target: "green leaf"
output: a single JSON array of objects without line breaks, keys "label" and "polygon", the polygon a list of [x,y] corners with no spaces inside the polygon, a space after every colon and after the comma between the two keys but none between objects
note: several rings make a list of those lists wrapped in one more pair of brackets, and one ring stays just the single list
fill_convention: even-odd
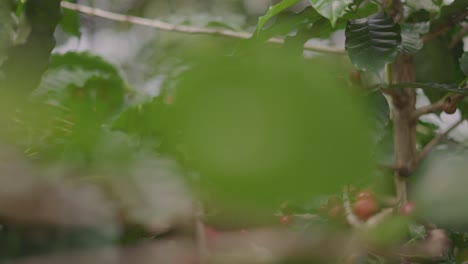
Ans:
[{"label": "green leaf", "polygon": [[406,20],[407,23],[410,23],[427,22],[429,21],[436,15],[432,14],[426,10],[422,9],[420,9],[409,14]]},{"label": "green leaf", "polygon": [[[415,62],[416,78],[417,82],[451,83],[459,83],[464,77],[460,69],[458,60],[463,53],[463,50],[458,51],[454,49],[450,49],[448,46],[450,42],[450,38],[435,38],[425,44],[422,50],[415,55],[414,64]],[[432,63],[428,63],[429,60]]]},{"label": "green leaf", "polygon": [[461,70],[462,70],[465,75],[468,75],[468,52],[464,52],[462,56],[459,60]]},{"label": "green leaf", "polygon": [[279,3],[275,5],[270,7],[266,14],[260,17],[258,20],[257,32],[258,32],[262,29],[266,22],[268,22],[271,18],[275,16],[284,10],[292,6],[301,1],[302,0],[284,0]]},{"label": "green leaf", "polygon": [[[81,33],[80,32],[80,20],[78,12],[73,10],[67,9],[62,9],[62,17],[60,23],[60,25],[63,31],[73,36],[79,37]],[[76,0],[70,0],[67,2],[71,2],[76,3]]]},{"label": "green leaf", "polygon": [[[452,38],[443,36],[444,37],[439,37],[425,43],[422,49],[414,55],[414,60],[416,76],[416,82],[421,83],[436,83],[459,84],[465,77],[460,68],[458,59],[462,56],[463,52],[462,46],[451,49],[449,48],[449,44]],[[432,89],[427,89],[425,92],[431,102],[435,102],[445,96],[446,92]]]},{"label": "green leaf", "polygon": [[439,15],[435,21],[433,21],[433,25],[431,26],[435,27],[446,22],[461,13],[468,8],[468,1],[464,0],[454,0],[451,4],[442,7],[440,11]]},{"label": "green leaf", "polygon": [[125,108],[112,123],[112,129],[141,137],[151,137],[160,134],[160,116],[164,111],[164,104],[162,99],[160,98],[164,96],[160,96],[155,98],[146,97],[142,98],[141,102],[135,103]]},{"label": "green leaf", "polygon": [[468,97],[464,97],[461,101],[458,102],[457,106],[461,113],[464,118],[468,118]]},{"label": "green leaf", "polygon": [[50,97],[55,94],[57,98],[62,98],[66,96],[63,90],[70,86],[79,87],[83,87],[88,80],[98,78],[107,80],[112,77],[107,73],[102,72],[98,70],[88,70],[77,68],[78,69],[57,68],[59,69],[50,70],[45,74],[39,87],[33,92],[33,96],[39,97],[43,96]]},{"label": "green leaf", "polygon": [[428,32],[430,27],[429,23],[425,22],[419,22],[421,23],[405,24],[402,25],[402,32],[401,34],[402,38],[402,42],[400,48],[401,51],[408,54],[414,54],[418,52],[423,46],[423,42],[420,35]]},{"label": "green leaf", "polygon": [[468,216],[468,208],[465,203],[468,198],[466,187],[468,183],[468,178],[466,177],[468,153],[466,147],[456,144],[451,144],[448,141],[443,148],[433,148],[426,158],[422,161],[412,192],[413,201],[417,204],[421,217],[443,228],[450,228],[450,230],[468,232],[468,225],[465,220]]},{"label": "green leaf", "polygon": [[124,83],[114,66],[97,56],[87,53],[70,52],[65,54],[54,54],[48,69],[44,75],[38,88],[31,94],[34,104],[52,106],[45,109],[52,114],[41,114],[43,122],[33,127],[37,130],[31,138],[32,142],[27,147],[35,150],[39,155],[41,159],[65,159],[80,166],[89,162],[89,153],[93,150],[105,124],[122,108],[124,100]]},{"label": "green leaf", "polygon": [[69,69],[79,68],[89,70],[98,70],[109,74],[120,80],[121,80],[120,76],[116,67],[112,64],[101,57],[87,52],[68,52],[64,54],[54,54],[51,59],[49,69],[54,69],[62,67],[71,68]]},{"label": "green leaf", "polygon": [[0,84],[24,96],[29,95],[37,86],[49,63],[51,53],[56,43],[54,36],[55,30],[60,20],[61,13],[60,10],[60,0],[50,0],[48,1],[27,1],[25,5],[25,15],[31,28],[29,36],[25,43],[20,44],[13,47],[8,50],[8,57],[2,66],[6,78]]},{"label": "green leaf", "polygon": [[336,21],[346,13],[346,8],[354,1],[350,0],[308,0],[311,4],[321,15],[330,20],[332,27],[335,27],[336,23]]},{"label": "green leaf", "polygon": [[364,18],[369,16],[379,11],[379,7],[376,3],[372,2],[369,2],[364,5],[365,6],[360,7],[357,11],[359,18]]},{"label": "green leaf", "polygon": [[13,36],[13,32],[14,34],[13,28],[12,7],[9,1],[0,1],[0,66],[6,57],[6,53],[8,49],[12,42]]},{"label": "green leaf", "polygon": [[[38,88],[33,92],[32,96],[37,99],[46,100],[54,104],[59,104],[65,100],[78,96],[76,93],[89,92],[98,89],[102,90],[95,95],[96,99],[103,99],[109,103],[114,104],[122,101],[123,81],[118,73],[117,69],[111,64],[100,57],[84,52],[82,53],[70,52],[62,55],[58,54],[53,55],[49,69],[45,74]],[[87,87],[88,81],[98,82],[101,84],[96,87]],[[113,90],[106,94],[104,90]],[[83,89],[85,87],[92,90]],[[102,96],[106,98],[98,98]]]},{"label": "green leaf", "polygon": [[284,12],[278,15],[275,21],[272,25],[265,29],[263,29],[257,33],[256,38],[261,41],[269,39],[274,36],[282,35],[283,36],[288,34],[294,30],[299,28],[308,26],[308,25],[313,23],[322,18],[312,7],[307,7],[302,11],[298,13],[292,12]]},{"label": "green leaf", "polygon": [[400,31],[400,27],[393,22],[392,18],[388,16],[383,12],[379,12],[366,18],[349,21],[345,30],[346,40],[345,47],[352,62],[358,69],[365,71],[379,71],[388,63],[393,62],[398,52],[398,46],[401,41]]},{"label": "green leaf", "polygon": [[389,246],[394,245],[402,240],[408,233],[408,226],[409,220],[401,216],[393,216],[386,219],[377,225],[376,225],[369,229],[366,233],[367,239],[373,244],[384,246]]},{"label": "green leaf", "polygon": [[[338,79],[332,73],[339,67],[337,57],[325,56],[306,61],[274,49],[274,52],[257,51],[248,56],[227,58],[223,57],[203,61],[184,73],[177,85],[173,116],[167,118],[171,121],[163,133],[168,136],[180,134],[180,141],[175,144],[184,147],[189,164],[199,172],[204,194],[209,204],[220,210],[226,210],[228,215],[237,215],[240,222],[248,218],[271,223],[271,212],[283,201],[289,199],[300,202],[304,202],[322,195],[339,191],[341,184],[361,178],[368,173],[367,169],[370,155],[370,125],[367,121],[370,113],[362,108],[365,103],[345,89],[346,85],[344,78]],[[344,131],[349,135],[353,135],[353,140],[342,136]],[[353,167],[352,171],[345,169],[348,165]],[[324,110],[328,111],[326,115],[319,114]],[[238,102],[243,102],[240,108]]]}]

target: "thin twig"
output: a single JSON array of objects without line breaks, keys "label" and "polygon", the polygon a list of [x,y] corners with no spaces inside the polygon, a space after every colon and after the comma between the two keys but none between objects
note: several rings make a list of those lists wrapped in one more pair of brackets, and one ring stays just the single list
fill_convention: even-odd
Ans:
[{"label": "thin twig", "polygon": [[342,196],[343,200],[343,205],[345,213],[346,219],[349,225],[355,228],[363,228],[364,224],[363,222],[359,220],[357,216],[352,212],[350,199],[349,197],[349,193],[348,188],[347,186],[343,188]]},{"label": "thin twig", "polygon": [[462,119],[455,123],[451,126],[444,132],[436,136],[423,148],[419,154],[419,160],[420,160],[425,157],[432,148],[438,144],[444,139],[446,138],[449,133],[457,127],[463,122],[466,120],[462,118]]},{"label": "thin twig", "polygon": [[457,102],[461,100],[466,95],[460,94],[454,94],[450,95],[447,95],[438,101],[432,104],[425,106],[419,108],[414,111],[412,115],[412,118],[416,120],[417,119],[421,116],[426,114],[433,113],[440,111],[441,111],[446,104],[457,104]]},{"label": "thin twig", "polygon": [[[100,9],[64,1],[61,4],[63,8],[76,11],[88,15],[102,18],[114,21],[128,23],[150,27],[164,31],[185,33],[192,34],[200,34],[221,36],[238,39],[248,39],[252,37],[252,33],[212,28],[199,27],[193,26],[171,24],[157,19],[150,19],[139,17],[115,13]],[[306,50],[326,53],[345,54],[344,50],[339,48],[333,47],[319,46],[305,43],[304,48]],[[285,40],[280,38],[271,38],[267,42],[278,44],[284,44]]]},{"label": "thin twig", "polygon": [[396,191],[397,200],[400,205],[404,203],[406,203],[408,195],[408,188],[407,183],[406,176],[401,175],[397,172],[395,175],[394,179],[394,183]]},{"label": "thin twig", "polygon": [[426,42],[433,39],[446,32],[452,28],[459,22],[460,22],[465,19],[468,15],[468,9],[467,9],[455,16],[451,19],[434,30],[430,32],[423,35],[422,38],[423,41]]},{"label": "thin twig", "polygon": [[412,117],[413,119],[417,119],[421,116],[426,114],[433,113],[440,111],[446,103],[448,96],[444,96],[444,97],[436,102],[435,103],[420,107],[413,112]]},{"label": "thin twig", "polygon": [[461,41],[464,37],[468,35],[468,25],[465,25],[453,38],[449,46],[450,49],[454,49]]}]

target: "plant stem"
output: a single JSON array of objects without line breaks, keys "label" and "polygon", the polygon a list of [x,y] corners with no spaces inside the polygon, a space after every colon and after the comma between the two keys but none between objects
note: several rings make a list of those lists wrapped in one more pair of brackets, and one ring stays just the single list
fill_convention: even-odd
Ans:
[{"label": "plant stem", "polygon": [[[164,31],[185,33],[190,34],[202,34],[207,35],[222,36],[237,39],[250,39],[254,34],[247,32],[241,32],[229,30],[182,25],[171,24],[157,19],[151,19],[115,13],[104,10],[70,2],[62,1],[61,4],[62,8],[76,11],[87,15],[94,16],[114,21],[128,23],[150,27]],[[336,47],[318,46],[305,43],[304,50],[318,52],[340,54],[345,54],[344,50]],[[272,38],[267,41],[276,44],[284,44],[285,40],[281,38]]]},{"label": "plant stem", "polygon": [[[395,187],[397,197],[400,203],[406,202],[407,198],[407,186],[406,177],[410,175],[417,165],[416,134],[416,123],[412,117],[415,110],[416,98],[416,93],[414,89],[404,88],[393,96],[392,105],[393,103],[392,112],[394,128],[394,135],[395,165],[403,169],[395,171]],[[412,55],[400,54],[392,68],[393,74],[393,81],[397,83],[414,82],[414,73]]]},{"label": "plant stem", "polygon": [[349,225],[355,228],[362,228],[365,224],[361,221],[359,219],[353,212],[351,208],[352,208],[350,200],[349,195],[348,187],[347,186],[343,188],[342,196],[343,200],[343,206],[345,211],[346,219]]},{"label": "plant stem", "polygon": [[437,28],[422,36],[422,41],[426,42],[435,38],[443,34],[452,28],[457,24],[465,19],[468,15],[468,9],[467,9],[454,16],[449,20]]},{"label": "plant stem", "polygon": [[458,121],[452,125],[444,132],[438,135],[431,140],[421,151],[418,158],[420,160],[426,156],[432,148],[438,144],[444,139],[448,136],[447,135],[462,123],[466,120],[463,117],[462,119]]},{"label": "plant stem", "polygon": [[413,113],[412,118],[416,120],[421,116],[425,114],[434,113],[442,110],[445,104],[455,104],[459,101],[464,98],[465,95],[461,94],[448,94],[438,101],[426,106],[416,109]]}]

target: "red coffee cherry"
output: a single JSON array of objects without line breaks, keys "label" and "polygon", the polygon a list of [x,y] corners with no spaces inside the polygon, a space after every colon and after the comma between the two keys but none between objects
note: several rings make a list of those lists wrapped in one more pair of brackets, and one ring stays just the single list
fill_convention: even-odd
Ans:
[{"label": "red coffee cherry", "polygon": [[444,106],[442,108],[443,111],[448,114],[452,114],[456,112],[457,109],[457,105],[456,104],[452,102],[453,103],[448,103],[444,104]]},{"label": "red coffee cherry", "polygon": [[207,240],[211,240],[215,238],[217,234],[217,230],[214,228],[208,225],[205,225],[204,229],[205,233],[205,238],[206,236]]},{"label": "red coffee cherry", "polygon": [[292,223],[292,217],[289,215],[285,215],[280,218],[280,223],[283,225],[288,225]]},{"label": "red coffee cherry", "polygon": [[378,209],[378,205],[374,199],[360,199],[356,201],[356,202],[353,209],[353,213],[360,219],[365,221],[376,213]]}]

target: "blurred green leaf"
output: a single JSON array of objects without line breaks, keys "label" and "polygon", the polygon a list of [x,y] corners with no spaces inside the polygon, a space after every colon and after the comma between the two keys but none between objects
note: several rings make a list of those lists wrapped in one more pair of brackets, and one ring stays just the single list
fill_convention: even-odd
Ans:
[{"label": "blurred green leaf", "polygon": [[[65,32],[73,36],[79,37],[81,35],[80,30],[80,18],[78,12],[73,10],[67,9],[62,9],[62,17],[60,22],[60,26],[63,30]],[[68,0],[68,2],[76,3],[76,0]]]},{"label": "blurred green leaf", "polygon": [[50,59],[50,55],[56,43],[54,37],[54,33],[61,16],[60,9],[60,0],[51,0],[47,1],[27,1],[25,5],[25,9],[24,13],[28,21],[31,26],[31,30],[26,42],[15,46],[8,50],[8,57],[1,67],[6,77],[2,81],[1,85],[14,92],[19,96],[25,98],[36,88],[42,76],[47,69]]},{"label": "blurred green leaf", "polygon": [[[54,99],[58,102],[73,97],[84,96],[78,94],[84,91],[76,90],[76,88],[83,88],[89,80],[109,82],[111,87],[102,87],[102,90],[109,89],[115,89],[115,91],[108,96],[115,97],[113,96],[122,97],[122,92],[124,83],[115,67],[111,64],[98,56],[87,53],[68,52],[64,54],[53,54],[50,65],[39,86],[33,93],[34,97],[45,99]],[[75,88],[70,91],[69,88]]]},{"label": "blurred green leaf", "polygon": [[465,11],[468,7],[468,2],[465,0],[455,0],[449,4],[442,7],[437,18],[432,22],[432,27],[434,28],[446,22],[451,19],[458,14],[460,14]]},{"label": "blurred green leaf", "polygon": [[275,49],[275,53],[258,51],[249,57],[219,58],[203,61],[183,75],[177,84],[174,111],[170,118],[165,135],[180,135],[180,141],[175,141],[173,145],[179,145],[185,150],[189,166],[199,170],[203,193],[209,202],[236,216],[236,221],[271,220],[271,213],[282,202],[289,199],[301,201],[338,191],[341,185],[367,175],[370,149],[368,117],[361,101],[344,88],[346,84],[336,78],[336,58],[325,57],[307,61],[281,54]]},{"label": "blurred green leaf", "polygon": [[460,57],[459,61],[461,70],[462,70],[465,75],[468,75],[468,52],[464,52],[462,56],[463,57]]},{"label": "blurred green leaf", "polygon": [[70,86],[79,87],[83,87],[86,83],[88,81],[93,78],[99,78],[109,80],[111,76],[98,70],[86,70],[78,68],[72,70],[64,68],[57,68],[59,69],[50,70],[47,72],[38,88],[33,94],[33,96],[40,96],[54,97],[57,99],[63,99],[70,96],[64,90]]},{"label": "blurred green leaf", "polygon": [[410,13],[407,18],[406,21],[408,23],[412,23],[427,22],[431,20],[435,15],[436,14],[431,13],[426,10],[422,9],[421,9]]},{"label": "blurred green leaf", "polygon": [[307,7],[302,11],[298,13],[290,12],[283,12],[278,15],[274,23],[270,26],[257,32],[256,38],[262,41],[267,40],[274,36],[282,35],[286,35],[302,26],[306,26],[315,22],[322,17],[311,7]]},{"label": "blurred green leaf", "polygon": [[314,23],[310,29],[308,33],[311,39],[312,38],[321,38],[325,39],[330,38],[331,34],[338,30],[343,29],[346,27],[347,19],[339,19],[336,24],[335,27],[332,27],[331,23],[328,19],[324,18],[321,18]]},{"label": "blurred green leaf", "polygon": [[403,217],[399,216],[394,216],[389,218],[367,231],[367,237],[371,244],[379,245],[384,246],[389,246],[397,244],[403,240],[408,234],[408,228],[409,220]]},{"label": "blurred green leaf", "polygon": [[465,186],[468,182],[466,177],[467,165],[466,160],[468,156],[468,152],[462,147],[448,144],[432,150],[430,154],[423,162],[416,182],[413,183],[414,189],[412,195],[415,202],[421,215],[430,221],[441,227],[450,228],[453,230],[467,232],[468,226],[465,220],[468,215],[468,208],[465,203],[468,198]]},{"label": "blurred green leaf", "polygon": [[[422,49],[414,55],[414,60],[416,76],[416,81],[422,83],[459,84],[464,79],[464,75],[460,69],[458,60],[463,52],[463,50],[458,48],[452,49],[448,48],[451,38],[439,37],[425,43]],[[432,89],[428,89],[424,92],[433,103],[443,97],[447,93],[444,91],[440,91]],[[432,63],[428,63],[429,60]]]},{"label": "blurred green leaf", "polygon": [[[26,131],[31,130],[35,133],[30,136],[29,148],[40,154],[39,158],[50,159],[64,158],[80,164],[88,162],[91,153],[102,132],[102,126],[122,107],[124,100],[124,83],[114,66],[97,56],[86,53],[69,52],[71,53],[53,55],[49,69],[45,74],[39,87],[33,92],[32,97],[36,104],[46,104],[50,106],[45,113],[50,113],[46,115],[42,114],[39,118],[42,122],[35,126],[25,127]],[[24,117],[26,124],[31,121],[28,117]]]},{"label": "blurred green leaf", "polygon": [[144,141],[150,142],[151,141],[159,143],[157,144],[162,144],[161,132],[164,125],[164,116],[167,115],[168,107],[163,101],[164,100],[163,96],[153,98],[148,98],[143,102],[127,106],[116,118],[112,123],[111,129],[121,131],[137,137]]},{"label": "blurred green leaf", "polygon": [[459,101],[457,105],[461,112],[461,113],[464,118],[468,118],[468,98],[466,97],[465,97],[460,101]]},{"label": "blurred green leaf", "polygon": [[364,71],[379,71],[388,63],[394,60],[398,52],[398,46],[401,41],[400,31],[400,27],[394,23],[391,17],[387,16],[384,12],[380,12],[363,19],[352,20],[348,22],[346,29],[346,49],[351,60],[356,67]]},{"label": "blurred green leaf", "polygon": [[360,7],[357,11],[359,18],[364,18],[369,16],[379,11],[379,5],[378,5],[374,2],[367,2],[364,6]]},{"label": "blurred green leaf", "polygon": [[0,65],[1,65],[6,56],[6,53],[9,47],[12,43],[13,35],[14,34],[13,27],[12,7],[10,1],[1,1],[0,4]]},{"label": "blurred green leaf", "polygon": [[15,13],[17,17],[21,17],[22,15],[23,14],[25,1],[21,0],[17,1],[13,1]]},{"label": "blurred green leaf", "polygon": [[281,2],[275,5],[270,7],[266,14],[262,16],[258,19],[257,32],[259,32],[268,21],[273,17],[277,15],[284,10],[300,2],[300,0],[282,0]]},{"label": "blurred green leaf", "polygon": [[311,4],[317,11],[319,13],[326,18],[330,20],[332,27],[335,27],[336,23],[336,21],[346,13],[346,8],[354,1],[350,0],[337,0],[333,1],[325,0],[308,0]]}]

